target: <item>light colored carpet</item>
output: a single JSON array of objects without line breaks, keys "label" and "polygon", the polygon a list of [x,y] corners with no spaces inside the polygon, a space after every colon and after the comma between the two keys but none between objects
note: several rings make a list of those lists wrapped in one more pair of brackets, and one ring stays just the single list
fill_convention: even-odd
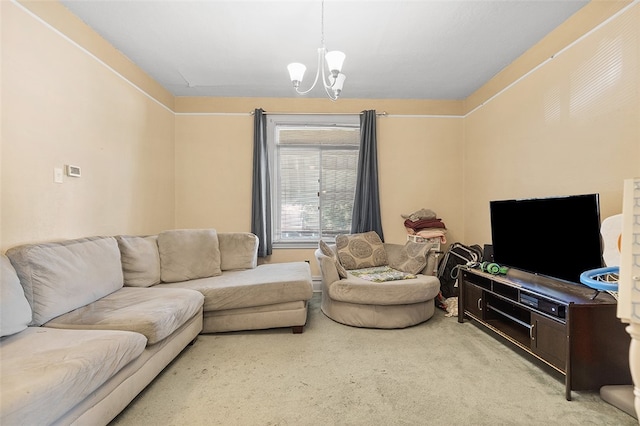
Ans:
[{"label": "light colored carpet", "polygon": [[601,400],[597,392],[573,392],[573,401],[565,401],[563,377],[499,340],[469,321],[461,324],[437,308],[434,317],[421,325],[399,330],[380,330],[353,328],[336,323],[324,316],[319,308],[320,295],[316,294],[312,300],[307,326],[303,334],[295,335],[286,329],[231,333],[199,336],[195,344],[189,347],[142,393],[113,421],[113,425],[499,425],[638,425],[634,418]]}]

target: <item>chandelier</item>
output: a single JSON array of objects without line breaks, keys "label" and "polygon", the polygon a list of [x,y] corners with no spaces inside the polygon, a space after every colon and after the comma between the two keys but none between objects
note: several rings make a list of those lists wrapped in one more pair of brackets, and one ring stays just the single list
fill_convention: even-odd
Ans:
[{"label": "chandelier", "polygon": [[[340,72],[346,55],[342,52],[338,51],[333,51],[327,52],[324,40],[324,0],[322,2],[321,29],[321,46],[318,50],[318,54],[317,69],[315,79],[311,87],[307,90],[301,91],[299,87],[303,79],[304,74],[306,70],[306,66],[301,63],[292,63],[288,65],[289,75],[295,89],[298,94],[303,95],[309,92],[315,87],[318,82],[320,75],[322,76],[322,81],[326,94],[331,100],[336,101],[341,94],[346,76]],[[329,75],[325,72],[329,70]]]}]

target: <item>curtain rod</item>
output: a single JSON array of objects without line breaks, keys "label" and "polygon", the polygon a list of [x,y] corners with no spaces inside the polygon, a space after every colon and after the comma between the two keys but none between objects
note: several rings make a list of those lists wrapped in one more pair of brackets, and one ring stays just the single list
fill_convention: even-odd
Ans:
[{"label": "curtain rod", "polygon": [[[265,111],[264,114],[267,115],[356,115],[356,114],[361,116],[362,112],[358,113],[321,113],[299,112],[269,112]],[[376,113],[376,116],[386,116],[388,115],[386,111]],[[249,115],[253,115],[256,113],[252,110]]]}]

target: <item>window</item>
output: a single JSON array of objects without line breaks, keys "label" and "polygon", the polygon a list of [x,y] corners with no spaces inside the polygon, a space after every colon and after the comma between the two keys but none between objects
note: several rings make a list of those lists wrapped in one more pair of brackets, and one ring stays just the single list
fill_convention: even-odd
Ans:
[{"label": "window", "polygon": [[350,233],[351,220],[357,175],[357,169],[360,139],[359,116],[321,116],[299,115],[295,116],[273,115],[268,120],[268,134],[272,167],[273,239],[274,246],[284,247],[315,246],[320,239],[333,240],[339,233]]}]

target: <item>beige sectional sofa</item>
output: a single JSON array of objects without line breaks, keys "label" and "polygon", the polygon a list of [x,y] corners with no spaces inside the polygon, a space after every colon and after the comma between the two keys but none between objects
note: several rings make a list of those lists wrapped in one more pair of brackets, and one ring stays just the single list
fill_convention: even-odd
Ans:
[{"label": "beige sectional sofa", "polygon": [[309,266],[304,262],[257,266],[257,237],[247,233],[219,233],[209,230],[171,230],[152,236],[93,237],[57,242],[25,245],[13,248],[0,258],[1,283],[0,316],[0,425],[107,424],[183,350],[199,333],[292,326],[295,332],[301,332],[306,320],[307,301],[313,296]]}]

